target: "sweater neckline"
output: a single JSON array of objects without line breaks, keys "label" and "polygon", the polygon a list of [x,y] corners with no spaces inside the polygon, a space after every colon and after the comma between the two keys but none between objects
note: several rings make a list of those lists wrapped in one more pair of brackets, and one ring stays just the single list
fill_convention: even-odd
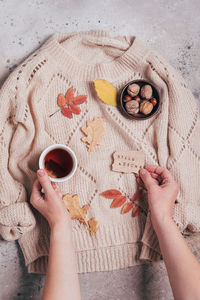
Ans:
[{"label": "sweater neckline", "polygon": [[[111,80],[119,77],[127,70],[131,72],[135,69],[135,70],[139,70],[142,62],[149,52],[149,48],[141,41],[137,37],[133,37],[133,41],[129,48],[120,56],[110,61],[94,64],[89,64],[79,60],[67,51],[67,48],[62,46],[62,41],[66,40],[67,38],[78,33],[64,34],[57,33],[52,35],[43,46],[50,55],[57,65],[66,72],[72,78],[77,78],[78,80],[99,79],[107,79]],[[88,34],[99,38],[104,37],[111,37],[108,33],[104,31],[89,31],[81,33],[86,35]]]}]

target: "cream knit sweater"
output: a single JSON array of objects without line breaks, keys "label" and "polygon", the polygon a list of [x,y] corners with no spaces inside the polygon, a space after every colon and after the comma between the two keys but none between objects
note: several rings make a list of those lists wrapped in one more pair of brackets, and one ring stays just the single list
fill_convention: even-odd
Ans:
[{"label": "cream knit sweater", "polygon": [[[181,76],[158,55],[136,38],[132,37],[111,37],[102,30],[68,34],[55,34],[38,50],[16,68],[3,85],[0,94],[0,158],[1,162],[0,175],[0,233],[5,240],[18,240],[24,255],[25,261],[29,272],[46,272],[49,243],[49,229],[46,221],[28,204],[33,182],[36,177],[39,157],[44,148],[55,143],[62,143],[68,145],[75,151],[78,161],[78,169],[72,179],[58,185],[62,193],[78,194],[81,205],[90,204],[87,218],[95,217],[99,223],[99,230],[92,238],[86,227],[77,220],[73,220],[73,237],[76,249],[79,272],[106,271],[135,265],[148,260],[160,260],[160,249],[148,213],[147,202],[144,198],[144,204],[147,214],[143,213],[133,219],[130,213],[121,216],[120,208],[110,209],[110,200],[101,197],[100,193],[108,189],[115,188],[131,197],[137,188],[134,174],[122,174],[111,171],[112,155],[115,150],[142,150],[145,154],[147,164],[154,164],[166,167],[171,171],[179,184],[180,190],[174,210],[174,218],[181,231],[200,231],[200,144],[200,127],[198,105]],[[153,84],[160,94],[161,104],[159,113],[148,120],[136,121],[127,119],[114,107],[109,106],[98,100],[91,82],[95,79],[104,79],[109,81],[119,90],[128,82],[135,79],[143,79]],[[88,95],[87,102],[81,105],[82,113],[69,120],[59,112],[50,117],[49,116],[58,109],[57,102],[57,94],[66,92],[69,87],[73,87],[77,95],[84,94]],[[97,147],[94,152],[89,153],[81,139],[83,135],[79,127],[85,126],[87,120],[91,120],[96,116],[102,117],[106,124],[106,134],[102,139],[104,144]]]}]

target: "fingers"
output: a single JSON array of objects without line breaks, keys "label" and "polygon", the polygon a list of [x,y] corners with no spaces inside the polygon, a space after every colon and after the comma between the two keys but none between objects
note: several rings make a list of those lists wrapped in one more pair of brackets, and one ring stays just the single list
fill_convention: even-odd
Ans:
[{"label": "fingers", "polygon": [[139,175],[140,174],[135,174],[136,180],[137,182],[141,187],[145,188],[144,184],[142,180]]},{"label": "fingers", "polygon": [[147,170],[152,173],[154,173],[161,176],[162,180],[165,180],[165,182],[169,182],[173,181],[173,178],[171,174],[166,168],[159,166],[150,165],[146,165],[145,168]]},{"label": "fingers", "polygon": [[54,194],[54,189],[48,176],[46,172],[42,169],[41,169],[37,171],[37,176],[40,183],[43,189],[45,194],[48,196],[48,195],[52,195],[53,192]]},{"label": "fingers", "polygon": [[41,203],[41,200],[44,200],[41,194],[41,186],[38,180],[39,179],[36,179],[33,184],[32,191],[30,199],[30,203],[34,206],[33,207],[37,208],[39,203]]},{"label": "fingers", "polygon": [[148,170],[142,168],[139,173],[140,176],[147,190],[149,190],[151,187],[156,185],[156,180],[152,178],[151,174],[148,171]]},{"label": "fingers", "polygon": [[158,179],[159,177],[159,175],[155,173],[151,173],[150,171],[151,176],[155,179]]},{"label": "fingers", "polygon": [[[164,186],[175,182],[173,177],[169,171],[166,168],[158,166],[152,165],[147,165],[142,169],[140,170],[139,174],[136,174],[136,180],[139,185],[146,188],[147,189],[151,187],[151,186],[156,184],[157,185]],[[143,175],[141,174],[144,173]],[[145,171],[146,169],[146,173]]]},{"label": "fingers", "polygon": [[[162,181],[162,180],[160,176],[161,175],[154,174],[156,173],[151,173],[149,172],[152,178],[156,180],[155,184],[156,183],[158,186]],[[138,175],[140,174],[135,174],[137,183],[142,187],[145,188],[145,186],[140,176]]]},{"label": "fingers", "polygon": [[34,197],[35,198],[40,198],[41,196],[41,186],[39,181],[37,180],[39,179],[36,179],[33,184],[32,190],[32,194]]},{"label": "fingers", "polygon": [[57,190],[57,187],[55,182],[51,182],[51,184],[54,190]]},{"label": "fingers", "polygon": [[61,198],[62,196],[62,194],[55,183],[53,182],[51,182],[51,184],[53,188],[58,194]]}]

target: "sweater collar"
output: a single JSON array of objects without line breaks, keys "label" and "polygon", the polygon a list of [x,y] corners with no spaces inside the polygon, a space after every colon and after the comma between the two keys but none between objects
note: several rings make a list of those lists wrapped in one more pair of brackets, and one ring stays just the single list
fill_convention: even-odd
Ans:
[{"label": "sweater collar", "polygon": [[133,72],[134,68],[137,72],[141,68],[141,64],[144,59],[148,54],[150,50],[147,46],[136,37],[132,37],[130,45],[120,56],[110,61],[94,64],[89,64],[82,61],[78,60],[78,58],[73,56],[73,53],[69,53],[65,47],[63,47],[62,42],[76,34],[89,35],[89,36],[98,38],[111,37],[108,33],[104,31],[90,31],[86,32],[65,34],[61,34],[57,33],[51,36],[42,47],[42,48],[48,52],[57,65],[66,72],[73,78],[75,77],[79,80],[98,79],[106,79],[110,80],[115,79],[119,77],[126,71]]}]

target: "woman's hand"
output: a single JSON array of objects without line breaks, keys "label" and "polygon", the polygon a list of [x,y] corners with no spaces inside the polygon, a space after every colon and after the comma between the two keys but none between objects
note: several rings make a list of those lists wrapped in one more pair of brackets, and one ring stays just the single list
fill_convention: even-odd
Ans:
[{"label": "woman's hand", "polygon": [[148,165],[141,169],[137,178],[138,183],[147,189],[151,220],[159,241],[160,248],[168,273],[170,282],[174,295],[174,299],[180,299],[184,300],[189,299],[200,299],[200,264],[191,251],[173,219],[173,206],[178,193],[178,186],[171,174],[167,169],[159,166],[150,166]]},{"label": "woman's hand", "polygon": [[[72,235],[72,223],[69,214],[62,201],[62,194],[57,188],[55,184],[51,182],[48,176],[44,170],[41,169],[37,171],[37,178],[34,183],[30,200],[31,204],[46,218],[50,226],[51,231],[50,238],[50,242],[48,262],[47,275],[42,298],[44,300],[52,300],[57,299],[61,300],[68,299],[81,300],[80,289],[77,272],[77,264]],[[44,194],[40,192],[42,187],[44,191]]]},{"label": "woman's hand", "polygon": [[173,206],[177,196],[178,192],[178,185],[174,180],[171,174],[168,170],[164,168],[159,166],[148,165],[141,169],[138,176],[136,174],[137,182],[147,189],[148,195],[148,200],[152,222],[155,230],[157,226],[166,220],[172,219],[173,213]]},{"label": "woman's hand", "polygon": [[[52,229],[56,226],[62,225],[60,226],[66,225],[71,228],[71,219],[68,212],[65,207],[62,200],[62,194],[57,188],[55,183],[51,182],[48,176],[44,170],[41,169],[37,171],[37,175],[38,179],[36,179],[33,185],[32,193],[30,199],[30,201],[34,208],[38,210],[47,220],[51,229]],[[44,191],[44,194],[40,192],[42,187]]]}]

